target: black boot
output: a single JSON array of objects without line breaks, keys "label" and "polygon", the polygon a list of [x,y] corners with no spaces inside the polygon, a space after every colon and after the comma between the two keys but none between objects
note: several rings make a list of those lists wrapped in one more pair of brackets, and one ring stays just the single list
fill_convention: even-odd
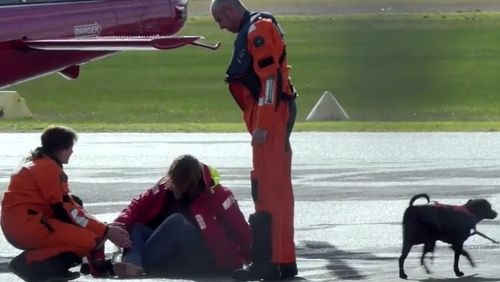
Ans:
[{"label": "black boot", "polygon": [[33,275],[37,277],[35,281],[39,282],[46,281],[67,281],[76,279],[81,276],[79,272],[72,272],[68,269],[78,265],[82,262],[80,257],[71,252],[65,252],[41,261],[35,261],[30,265],[33,271]]},{"label": "black boot", "polygon": [[295,277],[298,273],[297,265],[296,262],[292,262],[294,263],[283,263],[279,264],[279,266],[281,274],[281,279],[286,279]]},{"label": "black boot", "polygon": [[249,221],[252,230],[252,246],[251,253],[253,262],[249,266],[234,271],[232,277],[237,280],[244,281],[257,281],[262,279],[267,280],[276,280],[281,278],[280,268],[279,265],[271,262],[272,256],[272,245],[271,222],[271,215],[268,213],[259,212],[251,215]]},{"label": "black boot", "polygon": [[9,267],[11,271],[25,281],[30,282],[57,281],[66,281],[76,279],[81,275],[77,272],[70,272],[68,269],[81,263],[81,259],[73,253],[67,252],[60,254],[42,261],[35,261],[30,264],[27,261],[25,255],[25,251],[12,260],[9,264]]},{"label": "black boot", "polygon": [[33,276],[33,272],[25,257],[25,253],[23,251],[21,254],[17,256],[9,262],[8,267],[10,270],[12,272],[20,278],[25,281],[35,281],[36,277]]}]

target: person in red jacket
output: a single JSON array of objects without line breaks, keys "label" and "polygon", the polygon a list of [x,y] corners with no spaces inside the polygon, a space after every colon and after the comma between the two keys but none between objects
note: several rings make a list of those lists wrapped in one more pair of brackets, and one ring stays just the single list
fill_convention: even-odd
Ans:
[{"label": "person in red jacket", "polygon": [[288,279],[298,274],[297,270],[294,237],[294,198],[291,177],[291,169],[292,151],[289,139],[294,125],[296,114],[296,92],[290,81],[284,33],[274,17],[270,13],[248,11],[240,0],[212,0],[210,9],[214,19],[220,28],[236,34],[232,58],[226,72],[226,80],[231,94],[240,108],[248,131],[251,135],[253,169],[251,173],[251,190],[256,210],[249,219],[253,235],[252,256],[252,265],[234,272],[233,278],[244,281],[266,279]]},{"label": "person in red jacket", "polygon": [[35,149],[20,169],[12,175],[8,188],[4,194],[1,206],[1,228],[8,242],[17,248],[24,250],[21,254],[15,257],[9,264],[11,271],[25,281],[71,280],[79,277],[79,273],[68,271],[69,268],[81,263],[81,258],[89,255],[108,239],[120,247],[128,247],[131,243],[128,232],[117,224],[104,224],[88,213],[72,196],[68,186],[68,178],[63,169],[63,164],[67,164],[73,152],[73,146],[78,137],[72,129],[61,126],[49,126],[41,136],[42,146]]},{"label": "person in red jacket", "polygon": [[124,251],[122,261],[114,264],[114,271],[120,277],[130,277],[144,275],[175,275],[216,273],[234,270],[249,262],[251,241],[250,229],[231,191],[219,183],[219,176],[216,170],[200,162],[192,155],[181,155],[172,162],[166,176],[162,178],[151,188],[133,200],[118,216],[114,221],[125,225],[130,234],[132,246]]}]

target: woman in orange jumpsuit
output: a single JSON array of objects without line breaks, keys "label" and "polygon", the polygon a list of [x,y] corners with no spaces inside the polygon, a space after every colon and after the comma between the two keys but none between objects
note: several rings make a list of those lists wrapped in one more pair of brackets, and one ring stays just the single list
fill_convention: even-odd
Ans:
[{"label": "woman in orange jumpsuit", "polygon": [[55,279],[69,280],[78,278],[80,274],[67,269],[81,263],[81,258],[88,255],[107,239],[122,247],[130,247],[130,242],[127,231],[119,225],[106,225],[87,213],[73,198],[68,187],[68,179],[63,170],[63,164],[67,164],[73,151],[73,146],[77,138],[76,132],[66,127],[58,126],[49,126],[41,136],[42,146],[35,149],[27,159],[23,166],[12,176],[8,188],[3,197],[1,208],[1,228],[6,238],[14,247],[24,250],[21,254],[15,257],[9,264],[11,271],[26,281],[41,281]]}]

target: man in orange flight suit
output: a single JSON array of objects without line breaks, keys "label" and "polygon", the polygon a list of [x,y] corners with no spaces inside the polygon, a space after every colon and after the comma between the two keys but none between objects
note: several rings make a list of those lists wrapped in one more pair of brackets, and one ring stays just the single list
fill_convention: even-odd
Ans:
[{"label": "man in orange flight suit", "polygon": [[129,247],[130,241],[126,230],[116,225],[106,225],[87,213],[73,198],[68,188],[67,177],[63,170],[62,165],[67,163],[73,151],[73,145],[77,138],[76,133],[69,128],[57,126],[49,126],[41,136],[42,146],[35,149],[22,167],[12,176],[8,188],[3,197],[1,208],[1,228],[6,238],[14,247],[24,250],[21,254],[14,258],[9,264],[10,269],[21,278],[26,281],[42,281],[54,279],[71,280],[79,277],[79,273],[67,271],[69,268],[81,263],[81,258],[88,255],[107,239],[120,246]]},{"label": "man in orange flight suit", "polygon": [[297,275],[293,220],[294,216],[294,200],[291,179],[291,161],[292,153],[289,140],[296,116],[295,91],[289,80],[285,45],[282,31],[274,17],[267,13],[249,12],[239,0],[212,0],[210,11],[220,28],[238,34],[234,44],[233,57],[226,74],[226,81],[229,85],[229,90],[241,109],[248,131],[252,134],[253,168],[251,173],[252,195],[255,206],[255,212],[249,219],[252,230],[252,264],[233,273],[233,278],[244,281],[267,279],[285,279]]}]

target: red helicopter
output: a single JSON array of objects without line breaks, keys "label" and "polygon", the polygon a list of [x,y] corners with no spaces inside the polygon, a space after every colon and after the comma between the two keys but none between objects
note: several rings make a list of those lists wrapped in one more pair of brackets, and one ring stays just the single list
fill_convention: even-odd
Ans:
[{"label": "red helicopter", "polygon": [[113,54],[119,51],[132,50],[165,50],[190,45],[216,50],[221,43],[212,45],[201,42],[202,36],[176,36],[187,20],[187,0],[1,0],[0,5],[0,89],[29,80],[56,72],[69,79],[76,79],[79,75],[81,65]]}]

